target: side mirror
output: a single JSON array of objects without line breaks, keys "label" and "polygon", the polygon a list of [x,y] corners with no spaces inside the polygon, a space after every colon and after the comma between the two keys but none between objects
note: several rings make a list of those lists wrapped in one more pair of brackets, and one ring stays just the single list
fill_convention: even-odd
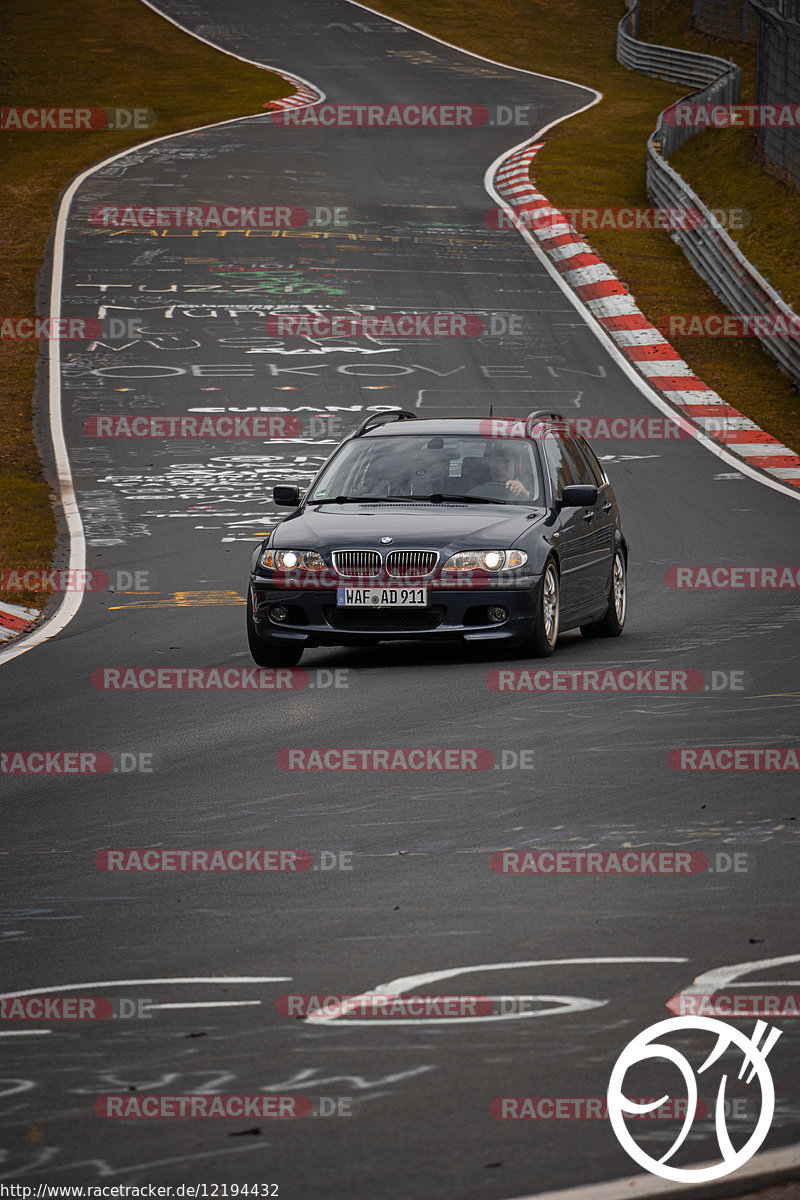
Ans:
[{"label": "side mirror", "polygon": [[598,488],[594,485],[570,485],[563,488],[558,507],[564,508],[577,507],[591,507],[597,503],[598,495]]},{"label": "side mirror", "polygon": [[278,485],[273,488],[273,502],[278,506],[283,507],[298,508],[300,501],[300,491],[298,486],[294,485]]}]

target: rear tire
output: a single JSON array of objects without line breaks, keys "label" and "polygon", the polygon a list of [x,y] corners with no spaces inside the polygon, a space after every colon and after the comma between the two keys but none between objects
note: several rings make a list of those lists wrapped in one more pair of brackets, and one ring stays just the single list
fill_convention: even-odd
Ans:
[{"label": "rear tire", "polygon": [[560,607],[560,591],[558,571],[554,559],[550,558],[546,563],[539,589],[534,626],[532,636],[523,643],[521,649],[524,654],[533,657],[547,657],[553,653],[558,638]]},{"label": "rear tire", "polygon": [[603,637],[617,637],[623,632],[627,609],[627,578],[625,556],[622,549],[618,548],[615,553],[608,596],[608,607],[606,613],[600,620],[581,626],[581,634],[586,638]]},{"label": "rear tire", "polygon": [[296,666],[302,657],[304,646],[291,644],[280,646],[266,641],[259,636],[255,628],[253,617],[252,592],[248,589],[246,622],[248,642],[252,658],[260,667],[269,668],[290,668]]}]

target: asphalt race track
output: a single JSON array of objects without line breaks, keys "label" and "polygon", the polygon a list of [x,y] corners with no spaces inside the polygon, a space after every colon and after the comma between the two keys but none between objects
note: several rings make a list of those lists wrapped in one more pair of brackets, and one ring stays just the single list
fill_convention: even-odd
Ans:
[{"label": "asphalt race track", "polygon": [[[692,693],[496,692],[489,673],[534,665],[488,648],[404,645],[306,652],[291,690],[104,688],[104,671],[131,668],[249,668],[243,606],[251,549],[280,515],[270,500],[274,483],[306,483],[337,442],[370,412],[396,406],[428,415],[516,416],[547,406],[576,416],[658,417],[517,232],[489,228],[484,173],[501,154],[595,99],[587,89],[480,61],[343,0],[182,0],[162,11],[227,51],[298,74],[334,103],[522,105],[528,123],[457,128],[291,127],[262,115],[158,141],[95,170],[76,190],[65,231],[62,314],[141,322],[135,336],[65,344],[61,365],[64,428],[90,569],[107,573],[114,588],[89,593],[59,635],[23,654],[0,652],[3,751],[104,752],[115,764],[106,774],[4,774],[4,991],[149,1000],[145,1019],[3,1023],[1,1181],[30,1184],[278,1184],[281,1198],[514,1198],[641,1173],[604,1120],[497,1120],[489,1106],[500,1097],[604,1098],[615,1059],[636,1034],[671,1015],[666,1002],[704,973],[741,963],[730,987],[797,994],[798,773],[792,770],[675,770],[668,756],[679,747],[792,748],[798,740],[796,589],[675,589],[664,581],[670,567],[797,564],[798,499],[741,473],[692,439],[595,442],[618,496],[631,552],[628,626],[620,641],[563,636],[548,669],[625,668],[702,671],[704,684]],[[353,995],[396,981],[387,991],[531,998],[526,1014],[471,1021],[340,1016],[322,1021],[281,1015],[279,995]],[[477,313],[485,325],[482,337],[331,341],[268,336],[264,317],[279,304],[307,311]],[[313,1119],[125,1119],[95,1115],[98,1096],[302,1094],[334,1114]],[[102,228],[90,219],[97,208],[161,204],[296,205],[313,224],[238,232]],[[309,872],[113,872],[97,869],[96,855],[109,848],[206,849],[303,848],[315,859]],[[286,438],[96,438],[83,429],[93,415],[296,414],[303,428]],[[496,851],[627,850],[702,853],[712,869],[689,874],[502,874],[489,866]],[[284,770],[281,750],[313,748],[483,748],[495,761],[488,770]],[[800,1021],[786,1018],[770,1058],[777,1102],[765,1152],[800,1142]],[[712,1093],[680,1156],[685,1165],[718,1158]],[[638,1138],[652,1156],[667,1153],[676,1121],[652,1123]],[[642,1073],[639,1097],[682,1091],[680,1079]],[[52,474],[46,371],[38,395],[40,440]],[[750,1036],[753,1019],[730,1022]]]}]

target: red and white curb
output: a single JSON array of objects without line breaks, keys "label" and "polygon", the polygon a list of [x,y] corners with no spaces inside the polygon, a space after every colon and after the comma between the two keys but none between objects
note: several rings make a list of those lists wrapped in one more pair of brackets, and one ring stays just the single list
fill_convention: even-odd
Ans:
[{"label": "red and white curb", "polygon": [[40,614],[38,609],[25,607],[8,603],[0,600],[0,642],[7,641],[26,631]]},{"label": "red and white curb", "polygon": [[[324,98],[323,94],[315,89],[301,82],[295,94],[287,98],[276,99],[267,103],[262,107],[273,110],[283,110],[302,107],[318,102]],[[281,72],[285,78],[290,79],[290,77]]]},{"label": "red and white curb", "polygon": [[[518,227],[534,234],[554,267],[614,342],[618,350],[658,393],[694,426],[752,468],[756,468],[785,485],[800,488],[800,457],[726,402],[697,376],[674,348],[639,309],[624,284],[566,219],[531,182],[529,174],[530,163],[544,142],[518,148],[502,161],[492,178],[493,186],[518,220]],[[540,227],[533,217],[548,219]]]}]

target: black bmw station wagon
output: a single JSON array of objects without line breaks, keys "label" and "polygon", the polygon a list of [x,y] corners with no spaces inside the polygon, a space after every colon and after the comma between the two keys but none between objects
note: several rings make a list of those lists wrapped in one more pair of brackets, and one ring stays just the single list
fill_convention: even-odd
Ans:
[{"label": "black bmw station wagon", "polygon": [[306,647],[366,644],[389,640],[504,642],[518,646],[521,654],[537,657],[552,654],[560,631],[579,627],[586,637],[620,635],[625,622],[627,549],[614,492],[592,449],[558,413],[535,412],[523,421],[451,418],[421,419],[398,409],[371,415],[337,447],[301,498],[298,486],[275,486],[274,504],[292,509],[257,548],[252,560],[247,602],[247,637],[254,662],[266,667],[296,666]]}]

